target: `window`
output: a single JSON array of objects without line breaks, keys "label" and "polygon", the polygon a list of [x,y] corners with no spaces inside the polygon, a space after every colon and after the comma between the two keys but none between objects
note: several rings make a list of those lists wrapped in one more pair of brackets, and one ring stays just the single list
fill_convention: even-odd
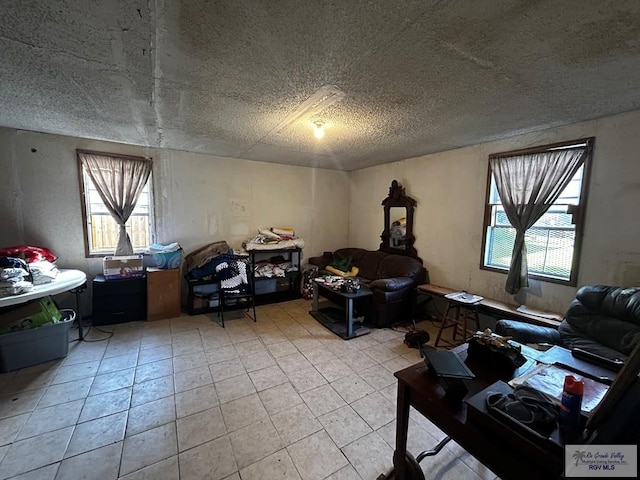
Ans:
[{"label": "window", "polygon": [[[585,207],[590,159],[590,152],[558,198],[525,234],[525,240],[529,277],[547,281],[572,285],[576,285],[578,264]],[[481,268],[505,273],[509,271],[516,232],[510,223],[500,200],[493,173],[490,165],[489,172],[487,198],[483,231],[483,243]],[[504,156],[512,156],[536,154],[583,146],[591,152],[594,138],[592,138],[495,155]]]},{"label": "window", "polygon": [[[98,256],[113,255],[118,241],[119,227],[102,200],[97,188],[90,176],[85,165],[80,160],[80,155],[85,152],[78,152],[81,189],[83,200],[83,219],[85,231],[85,249],[87,256]],[[142,250],[152,243],[153,233],[153,211],[152,174],[149,174],[149,178],[140,193],[131,214],[125,224],[133,249],[137,252]],[[126,157],[100,153],[101,156],[121,159]]]}]

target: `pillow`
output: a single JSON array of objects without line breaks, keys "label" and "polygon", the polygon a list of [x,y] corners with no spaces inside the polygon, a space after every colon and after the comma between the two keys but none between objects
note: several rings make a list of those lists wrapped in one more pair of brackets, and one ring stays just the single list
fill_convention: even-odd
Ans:
[{"label": "pillow", "polygon": [[265,229],[258,229],[259,233],[270,239],[280,240],[281,238],[279,235],[269,230]]},{"label": "pillow", "polygon": [[295,233],[294,229],[290,228],[282,227],[272,227],[271,230],[274,233],[279,235],[283,235],[289,237],[294,237]]},{"label": "pillow", "polygon": [[335,275],[341,276],[344,277],[356,277],[359,272],[359,271],[358,267],[354,266],[348,271],[343,271],[333,267],[329,265],[329,266],[326,267],[326,270]]}]

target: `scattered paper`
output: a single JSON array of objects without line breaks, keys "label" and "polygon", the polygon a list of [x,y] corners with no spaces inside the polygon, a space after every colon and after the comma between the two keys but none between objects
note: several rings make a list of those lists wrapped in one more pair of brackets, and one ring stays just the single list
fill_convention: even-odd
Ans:
[{"label": "scattered paper", "polygon": [[524,305],[522,305],[516,308],[518,312],[531,315],[549,319],[557,319],[559,315],[551,313],[533,309]]},{"label": "scattered paper", "polygon": [[556,365],[550,365],[540,364],[522,375],[511,380],[509,384],[514,387],[518,385],[526,385],[548,395],[560,403],[561,401],[565,377],[571,375],[578,380],[582,380],[585,385],[581,409],[584,414],[588,416],[599,403],[608,391],[608,386],[604,384],[583,376],[577,373],[562,368]]},{"label": "scattered paper", "polygon": [[457,292],[451,293],[444,295],[445,298],[456,301],[462,303],[466,303],[470,304],[477,303],[484,299],[484,297],[468,293],[469,292],[460,291],[462,292]]}]

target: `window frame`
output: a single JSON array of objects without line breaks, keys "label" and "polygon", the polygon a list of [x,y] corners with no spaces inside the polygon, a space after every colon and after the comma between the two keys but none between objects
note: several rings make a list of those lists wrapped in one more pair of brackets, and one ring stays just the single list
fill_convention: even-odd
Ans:
[{"label": "window frame", "polygon": [[488,237],[488,230],[491,225],[492,212],[493,204],[489,203],[491,198],[492,169],[489,159],[548,152],[555,149],[567,148],[573,145],[586,144],[587,152],[583,165],[583,176],[580,191],[580,200],[577,206],[568,208],[568,212],[572,215],[575,228],[574,246],[571,265],[571,272],[568,280],[553,277],[536,273],[528,273],[529,278],[544,282],[576,287],[579,271],[581,252],[589,190],[591,166],[595,141],[595,136],[583,138],[504,152],[490,154],[487,163],[487,175],[485,191],[484,215],[482,229],[482,242],[480,256],[480,269],[508,275],[509,269],[490,266],[485,265],[485,260]]},{"label": "window frame", "polygon": [[[84,168],[79,154],[91,154],[135,160],[149,160],[148,158],[122,154],[78,149],[76,152],[77,168],[79,184],[80,198],[82,218],[83,238],[85,254],[85,258],[102,258],[109,255],[113,255],[113,253],[99,252],[101,253],[92,253],[90,249],[88,218],[87,197],[87,186],[84,180]],[[153,179],[153,168],[148,181],[149,189],[149,236],[150,244],[153,243],[155,236],[155,213]],[[134,249],[134,253],[141,253],[143,249]]]}]

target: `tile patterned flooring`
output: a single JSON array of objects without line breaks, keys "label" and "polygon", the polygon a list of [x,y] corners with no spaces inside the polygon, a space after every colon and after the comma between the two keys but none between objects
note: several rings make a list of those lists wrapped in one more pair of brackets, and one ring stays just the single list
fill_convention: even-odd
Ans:
[{"label": "tile patterned flooring", "polygon": [[[108,341],[72,342],[67,358],[0,376],[0,479],[41,480],[111,479],[134,480],[255,480],[295,479],[312,480],[373,480],[391,466],[395,434],[396,382],[392,372],[420,361],[416,351],[403,346],[403,333],[387,329],[372,330],[371,334],[345,342],[328,331],[308,315],[310,301],[298,300],[258,308],[257,324],[244,317],[228,321],[224,330],[204,314],[154,322],[133,322],[104,328],[114,332]],[[425,459],[421,464],[427,478],[450,479],[495,479],[495,475],[451,441],[438,456]],[[409,445],[414,455],[436,444],[445,435],[430,422],[413,411],[410,422]],[[107,335],[92,328],[88,340],[97,340]]]}]

